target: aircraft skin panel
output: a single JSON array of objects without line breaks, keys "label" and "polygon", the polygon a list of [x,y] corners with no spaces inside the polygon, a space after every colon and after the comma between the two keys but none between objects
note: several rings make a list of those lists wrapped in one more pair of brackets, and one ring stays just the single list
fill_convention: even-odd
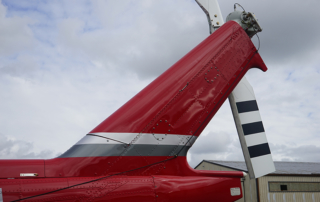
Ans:
[{"label": "aircraft skin panel", "polygon": [[[109,174],[124,173],[127,175],[149,175],[153,174],[170,175],[176,175],[180,176],[187,175],[197,175],[202,172],[194,173],[194,169],[189,167],[185,156],[146,156],[120,156],[107,156],[105,157],[82,157],[62,158],[58,158],[47,160],[45,170],[46,177],[52,177],[91,176],[104,176]],[[234,172],[206,171],[205,173],[215,176],[242,177],[244,173],[240,172]],[[89,161],[92,165],[83,166]],[[23,168],[19,169],[23,171]]]},{"label": "aircraft skin panel", "polygon": [[[219,178],[214,178],[213,182],[211,177],[201,178],[191,177],[186,179],[183,177],[179,177],[171,178],[171,176],[154,176],[154,179],[156,188],[155,190],[157,198],[157,202],[173,201],[219,201],[223,202],[228,201],[236,201],[239,196],[230,196],[230,189],[224,189],[223,187],[229,186],[230,187],[237,187],[238,183],[230,178],[229,179]],[[193,187],[191,188],[187,186],[179,186],[184,183],[189,184],[193,184]],[[215,184],[214,189],[212,189],[212,184]],[[215,196],[213,200],[212,195]],[[184,191],[180,191],[182,188]]]},{"label": "aircraft skin panel", "polygon": [[[158,164],[157,167],[151,167],[143,170],[148,176],[140,176],[141,171],[131,171],[124,173],[102,177],[71,177],[49,178],[33,178],[1,179],[0,184],[2,188],[3,192],[4,201],[11,201],[37,196],[24,201],[75,201],[79,200],[86,201],[152,201],[156,199],[160,201],[166,201],[170,199],[174,199],[174,201],[185,201],[189,199],[196,201],[207,201],[213,198],[224,199],[220,201],[234,201],[242,197],[243,195],[231,196],[229,192],[231,187],[241,187],[241,183],[240,179],[243,175],[242,172],[218,171],[218,172],[209,171],[192,170],[183,158],[176,161],[172,161],[168,164]],[[162,175],[156,172],[161,166],[169,170],[168,175]],[[173,175],[172,169],[175,165],[181,166],[180,175]],[[126,167],[127,171],[131,167]]]},{"label": "aircraft skin panel", "polygon": [[[233,178],[202,177],[158,176],[128,176],[120,175],[106,178],[97,181],[98,178],[75,178],[45,179],[31,179],[25,180],[19,179],[14,181],[10,180],[3,180],[2,184],[11,184],[11,187],[7,187],[3,193],[4,197],[4,201],[13,201],[38,195],[38,197],[25,200],[23,201],[95,201],[124,202],[130,201],[134,202],[149,201],[173,201],[177,202],[192,201],[209,201],[213,198],[219,201],[229,202],[234,201],[242,197],[242,195],[230,196],[230,189],[225,189],[225,187],[240,187],[239,179]],[[69,186],[71,188],[62,190],[49,194],[45,193]],[[19,195],[20,190],[23,190],[23,193]],[[16,188],[18,185],[19,189]]]},{"label": "aircraft skin panel", "polygon": [[[9,161],[5,160],[0,161],[0,173],[4,172],[0,181],[4,202],[19,199],[26,201],[56,201],[60,200],[71,201],[167,201],[173,198],[177,201],[187,201],[191,198],[200,201],[218,200],[223,201],[234,201],[241,198],[241,184],[242,172],[234,171],[201,171],[192,169],[188,164],[185,155],[189,149],[241,79],[250,68],[257,67],[266,72],[266,67],[251,41],[240,25],[230,20],[196,47],[108,118],[99,125],[73,147],[56,159],[28,161],[20,160]],[[239,189],[239,194],[232,196],[231,188]]]},{"label": "aircraft skin panel", "polygon": [[[45,160],[41,159],[29,159],[9,160],[3,159],[5,160],[0,160],[0,179],[3,178],[15,178],[20,177],[20,173],[37,173],[38,178],[39,177],[45,177]],[[1,181],[0,182],[0,186],[1,185]]]},{"label": "aircraft skin panel", "polygon": [[[196,130],[203,125],[206,119],[211,119],[223,102],[228,93],[239,81],[248,69],[254,66],[259,67],[265,72],[267,69],[247,34],[241,28],[237,23],[230,21],[211,35],[145,88],[89,133],[106,132],[135,133],[154,133],[190,135],[198,136],[202,130]],[[257,59],[250,59],[254,54]]]}]

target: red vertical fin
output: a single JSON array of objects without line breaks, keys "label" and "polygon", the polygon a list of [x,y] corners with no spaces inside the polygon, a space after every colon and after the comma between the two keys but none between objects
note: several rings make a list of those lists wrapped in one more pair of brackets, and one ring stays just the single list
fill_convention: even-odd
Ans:
[{"label": "red vertical fin", "polygon": [[155,133],[186,134],[193,134],[194,130],[200,127],[208,116],[207,112],[210,113],[210,120],[229,94],[249,68],[254,66],[266,71],[266,67],[256,50],[250,39],[244,31],[237,23],[230,21],[206,39],[155,80],[108,118],[94,129],[90,133],[106,132]]},{"label": "red vertical fin", "polygon": [[[66,176],[88,176],[122,172],[133,170],[130,174],[140,175],[161,174],[179,175],[183,169],[187,169],[186,173],[190,173],[190,169],[186,167],[186,153],[225,100],[248,70],[253,67],[257,67],[265,71],[266,67],[263,62],[250,39],[240,25],[233,21],[226,23],[187,54],[99,125],[80,141],[66,152],[56,159],[46,161],[46,175],[51,176],[61,175]],[[76,171],[73,165],[77,165]]]}]

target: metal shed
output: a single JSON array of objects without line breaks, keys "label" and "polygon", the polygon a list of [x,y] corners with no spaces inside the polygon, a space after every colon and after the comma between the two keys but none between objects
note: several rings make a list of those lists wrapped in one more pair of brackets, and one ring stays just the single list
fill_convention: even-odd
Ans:
[{"label": "metal shed", "polygon": [[[250,179],[248,174],[242,181],[243,198],[237,201],[240,202],[320,202],[320,163],[308,162],[275,162],[276,171],[272,173],[257,179]],[[235,161],[226,161],[204,160],[196,166],[195,169],[202,170],[239,171],[248,172],[245,162]]]}]

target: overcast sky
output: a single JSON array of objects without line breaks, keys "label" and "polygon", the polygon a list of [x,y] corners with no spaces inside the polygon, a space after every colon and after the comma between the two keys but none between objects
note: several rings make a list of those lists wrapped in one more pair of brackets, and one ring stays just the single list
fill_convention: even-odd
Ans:
[{"label": "overcast sky", "polygon": [[[206,16],[194,0],[95,1],[27,1],[5,0],[0,3],[0,158],[53,158],[65,151],[154,79],[207,37],[209,32]],[[274,1],[238,0],[240,4],[248,11],[255,13],[263,30],[259,35],[261,44],[260,53],[269,69],[266,73],[253,69],[247,74],[247,78],[254,88],[274,161],[311,161],[320,162],[320,41],[319,11],[320,1],[314,0],[297,1],[293,0]],[[188,161],[193,167],[204,159],[213,160],[243,160],[243,157],[228,100],[212,120],[188,154]],[[223,16],[227,16],[233,9],[234,0],[220,0],[220,5]],[[254,36],[253,40],[256,45],[258,41]]]}]

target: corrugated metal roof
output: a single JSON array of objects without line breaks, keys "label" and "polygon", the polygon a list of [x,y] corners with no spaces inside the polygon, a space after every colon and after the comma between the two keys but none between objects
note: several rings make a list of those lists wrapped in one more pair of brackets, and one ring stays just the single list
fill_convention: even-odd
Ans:
[{"label": "corrugated metal roof", "polygon": [[[271,174],[285,174],[304,175],[312,175],[310,174],[316,175],[320,175],[320,163],[312,162],[288,162],[276,161],[274,162],[276,170],[276,171]],[[245,162],[237,161],[225,161],[207,160],[203,160],[210,163],[216,164],[230,168],[242,171],[247,172],[247,168]]]}]

